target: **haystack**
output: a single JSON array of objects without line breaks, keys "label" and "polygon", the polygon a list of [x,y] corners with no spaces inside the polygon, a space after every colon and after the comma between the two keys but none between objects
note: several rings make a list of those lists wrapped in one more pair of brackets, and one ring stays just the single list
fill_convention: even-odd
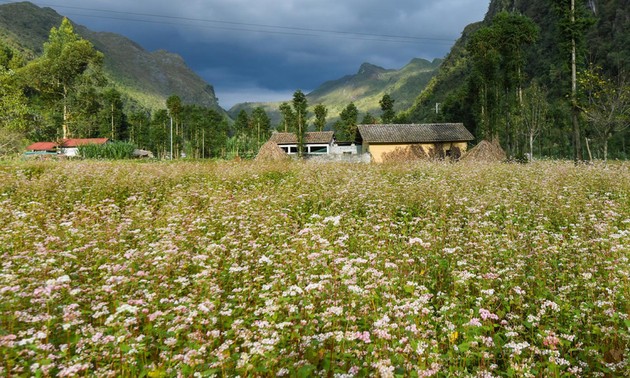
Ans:
[{"label": "haystack", "polygon": [[276,161],[287,160],[290,158],[289,155],[284,152],[274,141],[269,141],[262,145],[255,159],[255,160],[260,161]]},{"label": "haystack", "polygon": [[398,147],[390,152],[383,153],[382,158],[383,162],[388,163],[396,163],[414,161],[428,159],[428,156],[420,144],[415,144],[407,146],[403,147]]},{"label": "haystack", "polygon": [[465,161],[498,162],[505,161],[507,158],[505,151],[501,148],[498,142],[492,142],[485,140],[483,140],[474,147],[467,152],[465,154],[460,160]]}]

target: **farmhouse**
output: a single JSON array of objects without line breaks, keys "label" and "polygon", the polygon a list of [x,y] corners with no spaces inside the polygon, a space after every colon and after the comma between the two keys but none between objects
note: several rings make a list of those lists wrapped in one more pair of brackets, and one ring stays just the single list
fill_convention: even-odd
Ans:
[{"label": "farmhouse", "polygon": [[83,139],[66,139],[62,141],[61,149],[61,153],[69,157],[78,156],[78,146],[93,144],[100,145],[110,142],[108,138],[85,138]]},{"label": "farmhouse", "polygon": [[[305,133],[304,147],[306,155],[323,155],[330,154],[332,150],[334,141],[334,131],[323,131],[321,132],[309,132]],[[298,148],[297,135],[293,133],[283,132],[274,132],[269,140],[270,141],[276,143],[286,154],[293,155],[298,153]]]},{"label": "farmhouse", "polygon": [[58,144],[54,142],[37,142],[30,145],[26,148],[25,156],[39,156],[52,155],[56,155],[58,150]]},{"label": "farmhouse", "polygon": [[31,156],[38,155],[57,154],[72,157],[78,155],[78,147],[82,145],[94,144],[101,145],[109,142],[109,138],[85,138],[81,139],[63,139],[60,143],[54,142],[37,142],[30,145],[26,148],[27,152],[24,155]]},{"label": "farmhouse", "polygon": [[378,124],[358,125],[359,136],[362,141],[362,153],[371,153],[372,161],[379,163],[384,161],[391,154],[411,152],[415,150],[428,156],[457,156],[466,151],[467,143],[474,139],[473,135],[466,129],[462,123],[445,123],[441,124]]}]

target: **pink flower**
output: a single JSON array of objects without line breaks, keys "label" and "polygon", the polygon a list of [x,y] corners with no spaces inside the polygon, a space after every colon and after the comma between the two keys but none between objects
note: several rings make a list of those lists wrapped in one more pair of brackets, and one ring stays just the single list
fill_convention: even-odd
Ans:
[{"label": "pink flower", "polygon": [[480,315],[483,320],[489,320],[487,319],[493,320],[497,320],[500,318],[495,314],[494,314],[487,310],[482,308],[480,308],[479,311]]}]

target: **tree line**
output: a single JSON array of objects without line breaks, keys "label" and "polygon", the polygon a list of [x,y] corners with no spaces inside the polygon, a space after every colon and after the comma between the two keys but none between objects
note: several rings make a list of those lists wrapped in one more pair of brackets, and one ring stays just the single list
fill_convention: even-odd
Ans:
[{"label": "tree line", "polygon": [[[273,129],[297,133],[302,155],[305,133],[309,130],[323,131],[327,124],[328,109],[322,104],[314,105],[314,123],[309,124],[308,101],[300,90],[295,91],[292,103],[282,103],[279,108],[283,118],[278,125],[272,125],[269,117],[261,106],[251,112],[241,111],[233,122],[215,110],[195,105],[185,105],[177,95],[170,96],[165,103],[165,108],[151,111],[142,107],[108,81],[103,71],[104,56],[88,41],[76,34],[70,21],[65,18],[58,28],[52,28],[41,56],[29,61],[18,51],[0,41],[0,153],[19,153],[28,141],[56,141],[68,138],[106,137],[113,140],[130,142],[139,148],[152,151],[157,158],[216,158],[253,157],[263,143],[267,141]],[[352,102],[344,110],[333,128],[341,140],[355,140],[359,112]],[[394,119],[393,100],[386,94],[381,101],[384,122],[390,122]],[[374,123],[378,120],[368,113],[363,119],[363,123]]]},{"label": "tree line", "polygon": [[[627,11],[599,9],[598,19],[585,1],[573,0],[555,0],[551,2],[503,2],[502,10],[479,26],[472,27],[459,51],[448,64],[451,72],[459,72],[443,82],[440,97],[423,96],[423,104],[405,115],[416,121],[463,121],[479,141],[485,139],[500,142],[509,156],[516,157],[540,155],[571,156],[577,161],[592,159],[594,154],[606,160],[609,154],[609,142],[614,141],[616,157],[628,157],[627,140],[630,121],[630,85],[626,68],[630,68],[623,51],[601,51],[602,46],[610,46],[609,42],[594,37],[596,28],[609,28]],[[526,10],[537,17],[535,21],[518,10]],[[440,102],[440,112],[431,110],[435,102]],[[615,20],[602,19],[609,14],[617,15]],[[605,2],[605,7],[614,2]]]}]

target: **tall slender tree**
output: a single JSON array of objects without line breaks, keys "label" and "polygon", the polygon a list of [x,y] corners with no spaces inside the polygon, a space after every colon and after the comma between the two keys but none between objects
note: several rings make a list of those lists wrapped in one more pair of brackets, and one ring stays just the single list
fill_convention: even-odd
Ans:
[{"label": "tall slender tree", "polygon": [[175,130],[169,130],[172,135],[171,143],[173,144],[173,155],[171,158],[182,156],[181,155],[183,140],[183,136],[181,132],[181,124],[182,102],[180,97],[176,95],[172,95],[167,98],[166,103],[170,118],[170,121]]},{"label": "tall slender tree", "polygon": [[575,162],[583,160],[581,141],[581,132],[579,119],[581,110],[580,109],[578,99],[578,89],[577,76],[578,68],[583,65],[584,59],[581,53],[584,49],[586,38],[586,33],[594,23],[594,19],[590,15],[583,1],[569,0],[554,0],[555,9],[560,18],[559,23],[559,27],[563,42],[560,46],[566,54],[570,69],[571,77],[570,95],[569,98],[571,109],[571,117],[574,158]]},{"label": "tall slender tree", "polygon": [[524,90],[520,115],[520,119],[523,131],[527,139],[529,150],[529,159],[533,161],[534,155],[534,139],[547,127],[549,107],[546,92],[538,83],[534,82],[530,87]]},{"label": "tall slender tree", "polygon": [[314,123],[316,131],[323,131],[324,128],[326,124],[326,118],[328,114],[328,110],[325,105],[321,104],[317,104],[314,108],[315,119]]},{"label": "tall slender tree", "polygon": [[384,124],[388,124],[392,123],[396,116],[394,109],[395,100],[391,98],[390,94],[384,94],[382,98],[379,102],[382,111],[381,118],[381,122]]},{"label": "tall slender tree", "polygon": [[256,138],[257,150],[269,136],[270,126],[271,122],[269,117],[263,107],[256,107],[253,111],[251,117],[251,122],[254,134]]},{"label": "tall slender tree", "polygon": [[288,132],[293,130],[294,121],[295,119],[295,115],[292,109],[290,103],[284,102],[279,106],[279,110],[282,115],[282,120],[279,126],[284,132]]},{"label": "tall slender tree", "polygon": [[295,127],[294,127],[297,138],[298,148],[298,156],[303,157],[305,153],[304,149],[305,147],[305,138],[308,127],[306,121],[308,112],[307,111],[308,103],[306,97],[302,91],[298,89],[294,92],[292,105],[295,116]]},{"label": "tall slender tree", "polygon": [[597,136],[603,147],[603,155],[604,161],[607,161],[608,153],[608,140],[616,133],[625,130],[630,126],[630,85],[625,78],[621,77],[615,80],[607,77],[602,73],[602,68],[595,66],[591,66],[579,75],[578,80],[584,98],[582,108],[585,116],[589,121],[594,132]]},{"label": "tall slender tree", "polygon": [[[483,137],[495,139],[502,135],[507,142],[508,154],[513,151],[515,129],[512,124],[513,113],[522,103],[522,90],[524,79],[523,71],[525,63],[524,56],[524,48],[538,40],[538,28],[532,20],[523,15],[505,12],[500,12],[493,19],[490,25],[481,28],[472,36],[467,47],[472,56],[473,64],[473,71],[472,88],[476,88],[479,92],[480,106],[478,117]],[[502,128],[498,126],[499,122],[503,124]]]},{"label": "tall slender tree", "polygon": [[102,85],[103,83],[98,75],[103,61],[103,55],[94,49],[93,45],[88,41],[83,39],[75,33],[72,25],[68,19],[64,18],[59,28],[52,28],[48,41],[44,45],[43,56],[27,66],[25,71],[32,85],[39,91],[61,107],[62,111],[62,138],[69,138],[73,132],[71,125],[72,121],[73,105],[72,100],[78,86],[90,80],[94,85]]},{"label": "tall slender tree", "polygon": [[357,108],[354,103],[350,103],[344,108],[340,114],[340,119],[335,125],[335,130],[337,134],[340,141],[351,142],[356,141],[357,125],[359,112]]}]

